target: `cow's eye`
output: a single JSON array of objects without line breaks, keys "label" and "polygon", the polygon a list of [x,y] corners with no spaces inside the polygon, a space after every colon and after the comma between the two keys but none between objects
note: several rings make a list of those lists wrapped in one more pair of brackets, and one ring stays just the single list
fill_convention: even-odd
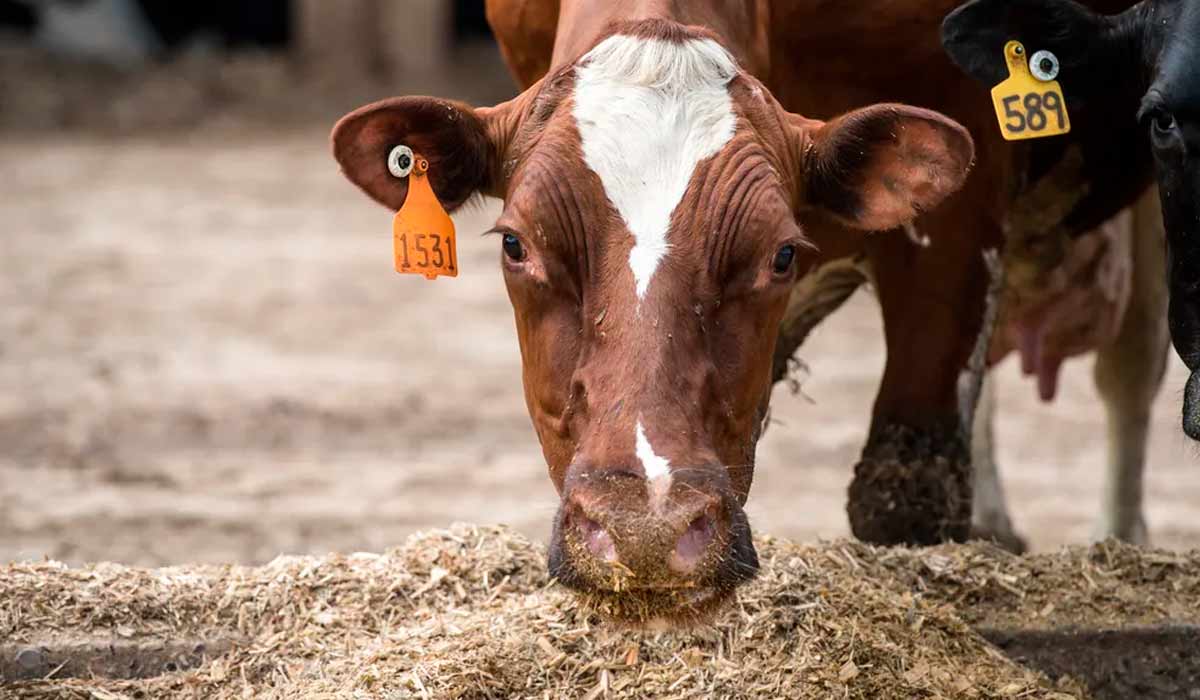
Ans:
[{"label": "cow's eye", "polygon": [[785,274],[790,271],[795,259],[796,249],[794,245],[788,244],[779,249],[773,261],[773,269],[776,274]]},{"label": "cow's eye", "polygon": [[525,250],[519,238],[515,235],[511,233],[505,233],[503,236],[502,247],[505,254],[509,259],[515,262],[519,262],[524,260],[526,256]]},{"label": "cow's eye", "polygon": [[1153,121],[1153,128],[1161,134],[1166,134],[1174,130],[1176,126],[1176,121],[1172,113],[1160,109],[1154,116]]}]

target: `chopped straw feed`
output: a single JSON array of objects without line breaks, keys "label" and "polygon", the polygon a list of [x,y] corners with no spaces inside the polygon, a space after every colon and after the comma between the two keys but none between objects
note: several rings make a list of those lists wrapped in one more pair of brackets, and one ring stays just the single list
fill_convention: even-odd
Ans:
[{"label": "chopped straw feed", "polygon": [[105,564],[73,569],[57,563],[13,564],[0,569],[0,695],[7,698],[583,698],[770,698],[891,697],[1066,698],[1087,696],[1082,684],[1068,676],[1054,680],[1010,660],[974,629],[1052,629],[1067,626],[1112,627],[1200,621],[1200,554],[1169,554],[1110,542],[1049,555],[1016,557],[985,544],[951,545],[918,550],[874,548],[850,541],[800,545],[769,538],[758,540],[763,573],[708,625],[675,631],[637,631],[607,623],[574,596],[547,579],[542,548],[504,528],[458,525],[450,530],[421,534],[387,553],[279,558],[264,566],[176,567],[148,570]]}]

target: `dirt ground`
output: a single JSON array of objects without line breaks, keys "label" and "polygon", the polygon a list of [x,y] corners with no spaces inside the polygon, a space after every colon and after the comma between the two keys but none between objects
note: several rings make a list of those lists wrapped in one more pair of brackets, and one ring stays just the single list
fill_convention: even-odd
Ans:
[{"label": "dirt ground", "polygon": [[[390,268],[390,216],[343,181],[327,152],[325,125],[284,130],[212,127],[148,137],[25,135],[0,136],[0,222],[0,561],[49,556],[72,562],[110,560],[145,565],[185,562],[264,562],[279,554],[384,549],[416,530],[460,521],[507,523],[538,540],[545,539],[556,500],[522,401],[517,341],[498,265],[498,240],[478,236],[492,221],[494,205],[458,217],[462,276],[435,282],[397,276]],[[877,305],[862,292],[816,333],[801,355],[812,369],[800,397],[779,386],[773,404],[776,423],[762,440],[748,514],[757,530],[800,540],[846,535],[845,491],[865,430],[884,356]],[[1089,358],[1069,364],[1057,403],[1042,406],[1011,360],[1000,368],[999,455],[1018,527],[1038,550],[1087,541],[1100,499],[1105,449],[1103,414],[1091,386]],[[1176,426],[1184,373],[1174,357],[1154,417],[1147,495],[1152,539],[1161,546],[1187,549],[1200,543],[1200,463]]]}]

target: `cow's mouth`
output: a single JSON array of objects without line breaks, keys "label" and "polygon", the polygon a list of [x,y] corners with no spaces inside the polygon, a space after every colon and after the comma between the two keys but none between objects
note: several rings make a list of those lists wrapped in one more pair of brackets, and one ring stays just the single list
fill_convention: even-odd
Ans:
[{"label": "cow's mouth", "polygon": [[[753,577],[757,570],[757,560],[739,564],[732,561],[718,568],[717,574],[698,581],[671,580],[668,574],[653,580],[639,579],[634,572],[617,562],[598,563],[584,575],[572,565],[564,566],[552,558],[552,571],[561,583],[575,591],[583,606],[611,622],[626,626],[648,628],[697,626],[709,622],[734,596],[738,586]],[[595,569],[603,567],[603,574]],[[737,575],[732,574],[736,570],[742,571]]]},{"label": "cow's mouth", "polygon": [[577,592],[582,604],[610,622],[630,627],[651,629],[695,627],[707,624],[735,597],[736,587],[696,586],[694,587],[627,589],[620,592],[595,589]]}]

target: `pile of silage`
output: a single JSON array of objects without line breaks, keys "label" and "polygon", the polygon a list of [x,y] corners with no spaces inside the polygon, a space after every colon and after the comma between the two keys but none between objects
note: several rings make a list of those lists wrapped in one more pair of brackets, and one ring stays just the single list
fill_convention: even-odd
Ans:
[{"label": "pile of silage", "polygon": [[606,624],[546,578],[543,549],[504,528],[457,526],[449,531],[422,534],[384,555],[280,558],[262,567],[178,567],[148,570],[106,564],[80,569],[45,563],[0,567],[0,673],[22,651],[74,641],[193,645],[203,641],[215,649],[232,640],[232,648],[192,669],[132,680],[57,677],[9,682],[0,695],[22,698],[293,697],[315,698],[706,697],[992,697],[1063,698],[1083,695],[1080,686],[1069,680],[1053,681],[1012,663],[968,626],[1037,621],[1054,624],[1070,612],[1114,610],[1112,622],[1200,618],[1200,561],[1196,556],[1146,553],[1116,544],[1028,558],[1014,558],[986,545],[950,546],[921,550],[884,550],[847,542],[795,545],[768,538],[758,541],[763,571],[709,627],[670,632],[638,632]]}]

